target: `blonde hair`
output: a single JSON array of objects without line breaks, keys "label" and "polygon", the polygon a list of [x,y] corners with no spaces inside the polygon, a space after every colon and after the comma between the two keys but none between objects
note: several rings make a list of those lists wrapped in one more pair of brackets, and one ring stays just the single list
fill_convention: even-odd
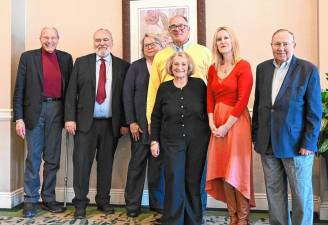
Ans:
[{"label": "blonde hair", "polygon": [[239,49],[239,45],[236,36],[231,28],[222,26],[224,27],[219,27],[214,34],[213,38],[212,51],[212,56],[213,62],[217,70],[218,68],[218,67],[224,63],[223,55],[220,53],[217,47],[217,41],[218,33],[223,30],[224,31],[226,31],[229,35],[231,40],[232,48],[233,60],[233,64],[235,64],[240,60]]},{"label": "blonde hair", "polygon": [[186,58],[188,63],[188,70],[187,75],[190,76],[194,73],[194,70],[195,66],[193,61],[191,57],[185,52],[177,52],[172,55],[171,55],[167,61],[166,68],[167,73],[172,76],[173,76],[173,72],[172,69],[174,58],[177,56]]}]

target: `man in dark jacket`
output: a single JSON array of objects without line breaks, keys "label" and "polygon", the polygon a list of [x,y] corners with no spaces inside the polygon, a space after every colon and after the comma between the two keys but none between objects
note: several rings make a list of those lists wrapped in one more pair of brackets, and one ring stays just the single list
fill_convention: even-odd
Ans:
[{"label": "man in dark jacket", "polygon": [[16,129],[17,135],[24,139],[26,138],[28,151],[25,163],[24,186],[24,203],[23,216],[28,217],[32,217],[36,215],[37,211],[37,205],[40,195],[38,191],[40,186],[39,170],[41,163],[41,156],[44,161],[43,182],[41,191],[42,205],[44,209],[54,213],[63,212],[64,208],[56,201],[55,193],[56,179],[56,174],[59,168],[61,148],[61,140],[63,124],[64,98],[70,74],[72,70],[73,64],[71,55],[62,51],[56,50],[59,38],[59,36],[56,28],[44,27],[41,32],[40,39],[42,47],[39,49],[24,52],[21,57],[18,68],[15,88],[13,100],[14,120],[16,123]]},{"label": "man in dark jacket", "polygon": [[65,112],[65,127],[69,133],[74,135],[73,168],[73,184],[75,195],[73,202],[76,208],[74,216],[78,219],[85,218],[85,209],[90,201],[87,197],[89,189],[89,181],[92,164],[95,154],[97,161],[97,188],[96,201],[98,209],[108,214],[114,213],[114,209],[110,204],[110,195],[113,160],[119,137],[128,133],[128,129],[125,125],[125,121],[122,92],[125,75],[129,67],[129,63],[112,55],[111,51],[113,44],[112,36],[110,31],[106,29],[99,29],[94,34],[94,45],[95,53],[80,57],[75,62],[66,97]]}]

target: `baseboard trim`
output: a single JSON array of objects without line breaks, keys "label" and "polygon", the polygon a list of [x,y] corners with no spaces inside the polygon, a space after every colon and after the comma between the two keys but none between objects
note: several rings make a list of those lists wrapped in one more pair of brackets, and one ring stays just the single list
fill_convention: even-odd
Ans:
[{"label": "baseboard trim", "polygon": [[0,121],[11,121],[12,117],[12,114],[13,110],[11,109],[0,109]]},{"label": "baseboard trim", "polygon": [[[267,201],[266,194],[260,193],[255,193],[255,197],[256,207],[251,209],[258,210],[268,210],[268,205]],[[111,203],[114,204],[123,205],[125,204],[124,197],[124,189],[112,189],[111,192]],[[226,204],[222,202],[216,200],[210,196],[208,196],[207,201],[207,208],[211,208],[224,209],[226,208]],[[59,201],[64,201],[64,188],[56,188],[56,193],[58,202]],[[149,205],[148,198],[148,190],[144,190],[142,200],[142,204],[143,206],[147,206]],[[94,199],[96,194],[96,189],[90,189],[89,191],[88,198],[90,199],[90,203],[95,203]],[[68,188],[67,191],[67,202],[71,202],[74,196],[74,193],[73,188]],[[320,209],[318,196],[314,196],[313,200],[314,202],[314,211],[318,213]],[[291,206],[291,195],[289,195],[289,203]],[[328,202],[326,205],[327,212],[328,214]]]},{"label": "baseboard trim", "polygon": [[[0,192],[0,208],[12,208],[23,202],[24,196],[23,187],[12,192]],[[318,196],[314,196],[314,211],[319,212],[321,220],[328,220],[328,202],[323,202],[319,203],[319,199]],[[111,204],[123,205],[125,204],[124,195],[124,189],[111,189]],[[267,201],[266,194],[260,193],[255,193],[256,207],[251,209],[258,210],[268,210],[268,206]],[[226,209],[226,204],[222,202],[216,200],[210,196],[208,196],[207,203],[207,207],[209,208]],[[62,187],[57,187],[56,190],[57,201],[64,202],[64,197],[65,189]],[[74,196],[74,191],[72,187],[67,188],[67,203],[71,203]],[[90,203],[95,203],[96,189],[93,188],[89,190],[88,198],[90,199]],[[144,190],[142,200],[142,205],[145,206],[149,205],[148,198],[148,190]],[[291,197],[289,194],[289,203],[291,206]]]},{"label": "baseboard trim", "polygon": [[23,187],[12,192],[0,192],[0,208],[12,208],[23,202],[24,196]]},{"label": "baseboard trim", "polygon": [[319,219],[322,220],[328,220],[328,203],[326,200],[325,202],[321,202],[320,204],[320,208]]}]

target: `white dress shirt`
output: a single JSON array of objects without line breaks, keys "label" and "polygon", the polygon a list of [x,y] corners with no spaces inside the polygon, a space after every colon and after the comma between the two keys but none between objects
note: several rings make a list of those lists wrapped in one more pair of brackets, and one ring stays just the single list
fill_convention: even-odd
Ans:
[{"label": "white dress shirt", "polygon": [[[106,85],[105,83],[106,96],[105,101],[101,104],[97,103],[95,99],[94,112],[94,118],[108,118],[112,117],[112,84],[112,58],[110,54],[103,59],[105,60],[106,70]],[[101,58],[97,54],[96,59],[96,93],[95,97],[97,94],[98,83],[99,77],[99,73],[101,62]]]},{"label": "white dress shirt", "polygon": [[292,56],[288,61],[284,62],[279,66],[276,62],[277,61],[273,61],[275,68],[273,76],[272,85],[272,105],[273,105],[281,87],[288,71]]}]

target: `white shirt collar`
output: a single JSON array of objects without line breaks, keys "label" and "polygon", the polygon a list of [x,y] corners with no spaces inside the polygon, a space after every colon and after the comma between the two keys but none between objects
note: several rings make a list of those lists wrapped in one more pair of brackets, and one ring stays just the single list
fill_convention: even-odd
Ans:
[{"label": "white shirt collar", "polygon": [[[111,62],[112,59],[111,54],[109,54],[105,57],[104,58],[106,62]],[[97,62],[102,58],[100,56],[96,55],[96,60]]]},{"label": "white shirt collar", "polygon": [[291,57],[285,62],[283,62],[279,67],[279,64],[275,61],[277,60],[273,60],[273,65],[274,65],[276,69],[281,69],[289,67],[292,57]]},{"label": "white shirt collar", "polygon": [[177,52],[185,51],[189,46],[190,44],[190,39],[188,39],[188,41],[184,44],[182,46],[178,46],[172,42],[172,43],[171,47]]}]

